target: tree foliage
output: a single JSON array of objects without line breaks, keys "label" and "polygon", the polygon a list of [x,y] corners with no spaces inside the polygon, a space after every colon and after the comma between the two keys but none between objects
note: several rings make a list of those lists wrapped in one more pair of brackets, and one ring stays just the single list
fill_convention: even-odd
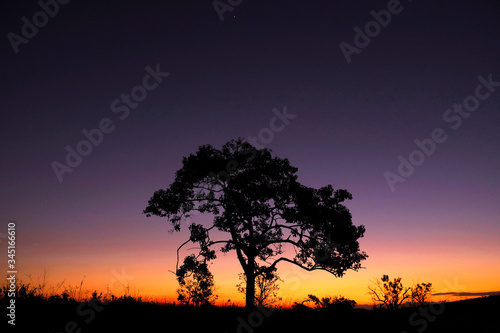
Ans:
[{"label": "tree foliage", "polygon": [[214,279],[212,273],[210,272],[206,261],[198,261],[194,255],[186,257],[182,266],[178,269],[176,273],[180,288],[177,290],[178,298],[181,304],[199,306],[209,304],[216,300]]},{"label": "tree foliage", "polygon": [[396,278],[391,282],[388,275],[383,275],[382,279],[376,281],[373,285],[368,287],[372,300],[382,308],[385,308],[389,310],[396,310],[401,307],[403,303],[410,302],[415,305],[424,305],[428,303],[433,289],[432,287],[432,283],[419,283],[411,287],[404,287],[400,277]]},{"label": "tree foliage", "polygon": [[[340,189],[335,191],[331,184],[317,189],[302,185],[297,180],[297,168],[291,166],[289,160],[272,156],[269,149],[257,149],[240,139],[228,142],[220,150],[208,145],[201,146],[196,153],[182,159],[182,168],[176,172],[174,181],[167,188],[156,191],[149,201],[144,213],[148,216],[166,217],[172,223],[174,231],[179,231],[183,221],[190,217],[193,211],[214,217],[211,225],[192,223],[189,227],[190,239],[181,245],[178,251],[190,241],[199,245],[199,254],[207,261],[216,259],[216,250],[223,252],[235,251],[247,279],[246,298],[247,307],[253,306],[255,298],[255,279],[274,270],[279,262],[288,262],[309,271],[322,269],[340,278],[349,269],[358,270],[367,255],[359,249],[358,239],[364,235],[365,227],[353,225],[350,212],[342,203],[352,198],[350,192]],[[226,238],[214,239],[212,233],[214,229],[225,233]],[[288,257],[285,252],[293,254]]]},{"label": "tree foliage", "polygon": [[[283,280],[279,277],[278,273],[274,271],[267,275],[260,275],[255,278],[255,300],[258,306],[271,306],[276,303],[282,300],[282,298],[278,297],[279,285],[279,281],[283,282]],[[239,275],[240,282],[237,286],[238,291],[246,295],[246,285],[247,283],[245,274],[241,273]]]},{"label": "tree foliage", "polygon": [[388,310],[396,310],[407,300],[411,299],[411,288],[405,288],[402,283],[400,277],[396,278],[391,282],[388,275],[383,275],[381,279],[376,281],[374,285],[368,287],[369,291],[373,301],[381,307],[384,307]]},{"label": "tree foliage", "polygon": [[416,304],[417,305],[422,306],[428,303],[432,292],[433,290],[432,283],[419,283],[417,284],[411,288],[411,295],[412,303]]}]

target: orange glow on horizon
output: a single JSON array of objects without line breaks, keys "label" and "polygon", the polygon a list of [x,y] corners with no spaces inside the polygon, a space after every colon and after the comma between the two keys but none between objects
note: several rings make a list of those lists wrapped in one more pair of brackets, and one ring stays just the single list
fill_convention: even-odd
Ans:
[{"label": "orange glow on horizon", "polygon": [[[319,297],[326,296],[342,296],[354,300],[360,305],[372,303],[366,287],[384,274],[388,274],[391,278],[402,277],[403,286],[409,286],[419,282],[432,282],[435,293],[452,292],[476,292],[499,291],[500,285],[496,277],[500,276],[500,263],[497,258],[495,264],[490,257],[481,258],[479,253],[456,253],[453,257],[448,254],[449,249],[443,249],[444,254],[434,249],[424,257],[419,253],[396,253],[373,248],[366,251],[371,254],[361,270],[357,272],[349,271],[341,278],[337,278],[323,271],[307,272],[287,263],[278,265],[278,272],[284,282],[280,283],[280,295],[285,305],[290,305],[294,302],[304,300],[309,293]],[[45,267],[48,284],[54,286],[65,280],[65,286],[78,286],[83,278],[85,290],[103,292],[110,291],[117,296],[124,294],[128,285],[130,294],[148,299],[157,299],[175,301],[178,285],[174,274],[170,271],[175,269],[175,261],[173,256],[159,252],[154,256],[150,255],[146,263],[131,256],[117,256],[113,259],[105,257],[71,257],[72,263],[79,262],[71,267],[63,257],[53,259],[51,265],[47,266],[35,260],[26,260],[23,266],[23,272],[30,274],[34,283],[41,279]],[[238,277],[241,269],[231,254],[219,256],[210,266],[215,278],[218,297],[217,305],[231,303],[242,305],[245,297],[237,291]],[[435,301],[454,300],[464,298],[449,295],[433,297]],[[29,282],[27,277],[20,276],[24,282]],[[438,259],[446,255],[446,260]]]},{"label": "orange glow on horizon", "polygon": [[[486,230],[467,229],[461,232],[451,229],[441,233],[430,224],[421,224],[418,231],[406,232],[391,230],[373,231],[360,240],[360,248],[370,256],[363,264],[364,268],[356,272],[350,270],[340,279],[322,271],[307,272],[287,263],[279,263],[278,272],[284,282],[280,284],[279,295],[286,304],[304,300],[309,293],[318,296],[342,296],[354,300],[359,304],[372,304],[366,287],[384,274],[388,274],[390,278],[401,277],[404,287],[420,282],[432,282],[435,293],[454,292],[485,292],[500,291],[500,250],[498,246],[498,227],[493,225]],[[18,225],[18,246],[19,278],[25,282],[30,282],[26,274],[30,274],[34,283],[46,269],[49,285],[54,286],[64,281],[66,286],[77,286],[84,279],[85,288],[91,292],[95,290],[105,293],[108,289],[116,295],[122,295],[128,284],[130,292],[145,297],[156,297],[175,300],[178,284],[172,272],[175,268],[177,247],[188,237],[186,227],[180,233],[168,234],[169,227],[168,223],[145,223],[140,216],[140,221],[126,224],[95,225],[90,228],[84,225],[68,230],[22,230],[22,224]],[[210,266],[214,276],[220,304],[231,303],[242,304],[245,297],[237,291],[238,273],[242,272],[234,252],[225,255],[220,253]],[[356,224],[367,224],[368,217],[359,214]],[[438,300],[454,300],[461,297],[445,295],[434,298]],[[180,259],[194,251],[189,244],[180,255]],[[5,243],[1,243],[1,251]]]}]

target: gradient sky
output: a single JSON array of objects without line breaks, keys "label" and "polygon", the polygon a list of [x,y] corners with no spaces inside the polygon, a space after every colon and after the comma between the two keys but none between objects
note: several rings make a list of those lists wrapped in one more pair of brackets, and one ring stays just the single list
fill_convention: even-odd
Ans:
[{"label": "gradient sky", "polygon": [[[42,8],[34,1],[5,1],[0,4],[2,91],[0,133],[0,216],[4,234],[11,219],[17,222],[19,276],[40,276],[45,268],[51,282],[79,283],[83,276],[89,289],[120,289],[125,282],[142,294],[175,297],[175,249],[187,238],[186,227],[181,233],[169,234],[170,226],[165,219],[147,218],[141,213],[154,191],[170,185],[183,158],[205,143],[220,147],[231,139],[257,135],[274,118],[273,107],[297,116],[265,146],[298,167],[299,181],[308,186],[332,185],[349,190],[354,198],[347,204],[356,225],[365,224],[367,232],[359,245],[369,256],[360,272],[349,271],[341,280],[323,272],[306,273],[284,264],[278,270],[285,281],[281,289],[284,299],[303,299],[308,293],[341,295],[369,304],[366,285],[383,274],[402,277],[404,283],[432,281],[437,293],[465,292],[478,293],[500,291],[500,130],[500,86],[455,130],[442,118],[445,111],[474,93],[480,76],[500,82],[499,5],[498,1],[401,1],[402,9],[348,64],[338,44],[354,44],[355,28],[374,20],[369,11],[386,9],[389,1],[244,1],[221,19],[210,1],[71,1],[60,9],[16,54],[7,36],[11,32],[20,35],[24,16],[30,20]],[[85,138],[81,131],[95,129],[103,118],[110,118],[116,128],[59,183],[50,163],[64,163],[67,145],[74,147]],[[429,139],[434,128],[442,128],[448,138],[402,183],[397,183],[393,193],[383,175],[387,171],[397,173],[399,154],[406,158],[417,148],[413,140]],[[123,121],[111,108],[111,103],[142,83],[148,66],[170,73]],[[217,260],[212,266],[221,300],[242,300],[235,287],[240,269],[233,252]],[[6,257],[0,267],[6,270]]]}]

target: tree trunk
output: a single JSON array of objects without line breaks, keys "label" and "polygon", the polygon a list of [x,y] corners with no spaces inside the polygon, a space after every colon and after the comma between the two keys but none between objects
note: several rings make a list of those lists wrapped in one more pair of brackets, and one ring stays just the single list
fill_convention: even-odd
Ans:
[{"label": "tree trunk", "polygon": [[247,284],[246,289],[246,306],[245,304],[246,309],[250,309],[254,308],[255,304],[254,302],[255,298],[255,263],[253,258],[249,258],[248,263],[247,269],[246,273],[245,271]]}]

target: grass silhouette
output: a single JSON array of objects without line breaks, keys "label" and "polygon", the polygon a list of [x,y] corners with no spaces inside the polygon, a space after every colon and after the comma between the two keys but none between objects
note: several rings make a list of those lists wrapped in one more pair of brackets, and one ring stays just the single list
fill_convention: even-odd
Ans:
[{"label": "grass silhouette", "polygon": [[[200,307],[184,306],[162,299],[143,297],[137,294],[130,294],[129,288],[124,288],[123,294],[116,296],[108,290],[104,292],[90,291],[85,288],[84,280],[78,285],[72,286],[61,283],[49,287],[43,278],[40,282],[27,282],[18,281],[16,288],[16,329],[23,331],[50,332],[65,332],[156,331],[161,328],[167,331],[178,330],[185,332],[276,332],[280,331],[293,332],[323,331],[332,332],[419,332],[424,325],[411,325],[409,320],[412,315],[426,309],[421,307],[405,307],[397,311],[371,310],[346,307],[304,307],[267,309],[269,315],[263,315],[257,309],[252,313],[239,306],[230,303]],[[422,332],[500,332],[500,322],[497,318],[500,307],[500,295],[443,303],[444,311],[427,322]],[[8,287],[5,283],[0,289],[0,306],[5,310],[9,301],[7,294]],[[7,320],[4,318],[2,325],[7,327]]]}]

